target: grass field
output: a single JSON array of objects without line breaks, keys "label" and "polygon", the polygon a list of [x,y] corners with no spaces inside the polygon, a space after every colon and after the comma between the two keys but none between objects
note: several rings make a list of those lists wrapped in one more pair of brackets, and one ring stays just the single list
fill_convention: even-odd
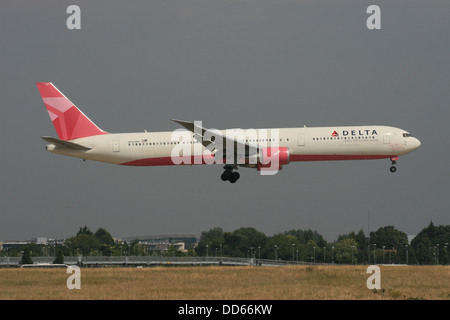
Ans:
[{"label": "grass field", "polygon": [[174,267],[81,269],[81,289],[68,290],[66,283],[69,276],[64,269],[0,269],[0,299],[108,299],[209,300],[252,300],[343,299],[347,300],[361,299],[365,300],[382,299],[415,299],[450,300],[450,266],[381,266],[381,289],[368,289],[366,283],[370,274],[366,273],[367,266],[286,266],[284,267]]}]

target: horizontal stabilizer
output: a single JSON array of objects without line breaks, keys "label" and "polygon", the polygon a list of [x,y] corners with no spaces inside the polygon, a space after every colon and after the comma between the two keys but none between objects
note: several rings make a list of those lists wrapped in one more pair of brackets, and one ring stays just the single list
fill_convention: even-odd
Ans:
[{"label": "horizontal stabilizer", "polygon": [[63,148],[77,150],[88,150],[92,149],[91,147],[87,147],[82,145],[67,141],[59,139],[53,137],[43,136],[41,138],[50,143],[54,145],[59,148]]}]

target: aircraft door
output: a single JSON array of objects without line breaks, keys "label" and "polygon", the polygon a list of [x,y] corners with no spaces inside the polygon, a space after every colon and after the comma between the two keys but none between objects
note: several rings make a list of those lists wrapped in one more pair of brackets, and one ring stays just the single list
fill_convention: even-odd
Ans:
[{"label": "aircraft door", "polygon": [[120,152],[120,140],[113,140],[112,144],[113,152]]},{"label": "aircraft door", "polygon": [[305,138],[304,134],[298,134],[298,146],[305,146]]},{"label": "aircraft door", "polygon": [[383,143],[386,144],[390,144],[391,140],[390,142],[391,138],[391,134],[389,133],[386,134],[386,132],[383,136]]}]

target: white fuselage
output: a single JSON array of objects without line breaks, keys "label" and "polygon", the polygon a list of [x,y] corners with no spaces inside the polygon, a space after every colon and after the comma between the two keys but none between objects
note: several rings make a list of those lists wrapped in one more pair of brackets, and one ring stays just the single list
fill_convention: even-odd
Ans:
[{"label": "white fuselage", "polygon": [[[327,127],[264,129],[254,129],[251,136],[241,137],[248,142],[262,148],[275,146],[288,148],[291,161],[350,160],[378,159],[398,157],[417,149],[420,145],[420,141],[404,130],[397,128],[385,126],[346,126],[344,127]],[[182,140],[171,131],[167,132],[156,132],[105,134],[70,140],[71,142],[91,148],[90,150],[75,150],[55,147],[46,149],[54,153],[115,164],[141,166],[174,165],[173,156],[173,149],[183,144],[193,157],[206,157],[211,155],[210,151],[204,148],[201,142],[193,138],[192,132],[185,131],[185,136]],[[194,161],[190,164],[200,164],[203,163]],[[221,130],[223,134],[227,130]]]}]

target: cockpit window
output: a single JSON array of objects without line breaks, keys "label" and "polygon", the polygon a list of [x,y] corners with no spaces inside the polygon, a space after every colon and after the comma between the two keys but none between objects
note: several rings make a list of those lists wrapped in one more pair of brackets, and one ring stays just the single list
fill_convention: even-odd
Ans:
[{"label": "cockpit window", "polygon": [[411,137],[413,136],[409,133],[403,133],[403,137]]}]

